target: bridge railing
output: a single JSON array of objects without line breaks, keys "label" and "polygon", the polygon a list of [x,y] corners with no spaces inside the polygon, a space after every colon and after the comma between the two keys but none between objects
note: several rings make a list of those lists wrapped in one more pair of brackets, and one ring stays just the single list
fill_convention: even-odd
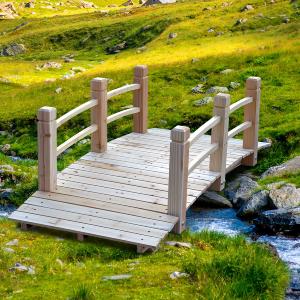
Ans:
[{"label": "bridge railing", "polygon": [[[218,177],[211,187],[211,189],[218,191],[222,190],[225,185],[227,150],[228,140],[243,131],[243,148],[252,150],[252,154],[243,160],[241,164],[252,166],[256,164],[257,160],[258,132],[260,101],[260,88],[261,80],[257,77],[249,77],[246,82],[246,97],[230,105],[230,95],[221,93],[217,94],[214,99],[214,116],[190,135],[190,128],[183,126],[177,126],[171,130],[169,173],[168,204],[168,214],[179,217],[179,221],[174,228],[175,232],[180,233],[185,229],[186,223],[186,211],[187,201],[188,179],[189,175],[208,157],[210,157],[208,170],[219,173]],[[200,153],[190,163],[189,156],[189,152],[191,145],[211,129],[211,143],[209,147]],[[230,114],[244,106],[244,122],[228,132],[229,120]]]},{"label": "bridge railing", "polygon": [[[100,153],[107,151],[107,124],[108,124],[122,117],[133,114],[133,132],[143,133],[147,132],[148,96],[148,68],[145,66],[136,66],[134,70],[134,80],[133,84],[126,85],[111,91],[107,91],[108,80],[105,78],[96,78],[91,81],[91,98],[93,99],[86,102],[75,108],[57,119],[56,116],[56,108],[50,107],[42,107],[38,112],[38,178],[40,191],[55,191],[57,184],[57,157],[67,149],[85,137],[91,134],[91,151]],[[91,108],[91,125],[78,133],[57,147],[57,129],[62,125],[74,117]],[[131,91],[133,92],[133,107],[116,113],[107,117],[107,100],[113,97]]]}]

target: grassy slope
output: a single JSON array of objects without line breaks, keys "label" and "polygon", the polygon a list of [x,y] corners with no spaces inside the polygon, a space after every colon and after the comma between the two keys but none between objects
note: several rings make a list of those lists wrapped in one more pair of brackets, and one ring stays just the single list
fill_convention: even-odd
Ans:
[{"label": "grassy slope", "polygon": [[[84,243],[75,242],[70,235],[66,235],[64,240],[58,240],[54,234],[46,231],[38,232],[21,232],[14,227],[11,222],[0,221],[1,246],[13,239],[19,239],[19,245],[14,247],[15,253],[5,253],[0,247],[0,299],[147,299],[267,299],[278,300],[283,298],[283,294],[288,278],[285,265],[277,258],[272,256],[265,247],[255,244],[248,244],[243,237],[231,238],[212,233],[204,233],[193,235],[186,233],[180,238],[193,243],[193,249],[176,248],[163,245],[159,251],[151,255],[137,255],[132,247],[114,245],[97,240],[89,239]],[[20,274],[7,271],[17,262],[35,267],[36,275]],[[128,280],[113,282],[100,280],[104,275],[131,274],[132,278]],[[191,276],[175,280],[170,279],[169,275],[175,271],[186,272]]]},{"label": "grassy slope", "polygon": [[[16,42],[24,43],[28,50],[27,54],[12,58],[0,58],[0,129],[9,130],[10,136],[0,136],[0,143],[10,143],[17,154],[26,157],[36,158],[35,111],[42,105],[57,106],[59,115],[89,98],[89,80],[97,75],[112,78],[111,88],[131,81],[134,64],[147,63],[150,68],[150,126],[171,128],[178,123],[189,125],[193,130],[211,116],[212,105],[194,107],[193,102],[203,96],[191,94],[190,89],[207,77],[206,88],[215,85],[227,85],[232,81],[241,82],[241,87],[231,93],[233,101],[243,97],[244,80],[250,75],[261,76],[263,80],[260,138],[271,136],[279,142],[271,154],[273,158],[269,161],[270,154],[266,154],[262,168],[297,152],[300,126],[297,114],[299,110],[299,95],[294,86],[299,80],[299,23],[296,10],[286,1],[279,1],[275,4],[265,6],[263,1],[253,1],[255,11],[239,12],[247,1],[239,1],[228,7],[222,7],[222,1],[195,1],[160,7],[137,9],[128,14],[112,11],[108,17],[96,12],[82,13],[87,11],[74,8],[64,13],[61,9],[52,11],[36,8],[38,14],[29,17],[21,11],[22,19],[0,21],[0,32],[8,32],[1,36],[0,45]],[[194,238],[187,234],[181,239],[192,240],[195,250],[188,250],[166,247],[151,256],[137,256],[131,248],[114,246],[98,241],[81,244],[72,240],[57,241],[54,236],[32,232],[20,233],[11,222],[2,221],[0,225],[1,249],[10,239],[19,238],[20,244],[13,255],[0,251],[0,297],[14,299],[42,299],[46,293],[48,299],[85,299],[79,295],[90,294],[87,298],[104,299],[184,299],[196,297],[206,299],[282,299],[287,280],[287,274],[284,265],[259,246],[246,244],[241,238],[232,239],[217,235],[203,233]],[[7,157],[0,155],[0,164],[12,164],[15,170],[6,174],[8,185],[15,187],[15,179],[19,184],[13,201],[20,204],[36,187],[36,162],[32,161],[12,163]],[[35,66],[49,60],[62,62],[61,56],[68,53],[75,54],[76,62],[64,65],[61,70],[36,71]],[[45,85],[46,78],[59,78],[73,66],[83,66],[89,70],[83,74],[78,74],[74,79]],[[88,122],[87,114],[70,123],[60,131],[59,141],[64,140]],[[111,138],[130,131],[131,122],[129,118],[112,124],[108,130]],[[36,266],[36,275],[16,274],[6,271],[16,262]],[[88,150],[89,144],[74,148],[59,161],[59,169]],[[101,282],[101,276],[130,272],[134,277],[128,281],[117,283]],[[129,48],[116,55],[107,55],[106,48],[124,40],[129,41]],[[130,103],[129,95],[111,100],[109,107],[111,113]],[[169,277],[170,273],[177,270],[189,272],[191,278],[172,281]],[[243,26],[234,26],[235,21],[241,17],[249,19]],[[243,118],[241,113],[232,117],[231,126],[235,125]],[[222,75],[218,72],[226,68],[237,70],[229,75]],[[168,41],[169,32],[178,32],[178,38]],[[136,49],[145,44],[148,49],[140,54]],[[283,14],[289,16],[290,24],[283,24]],[[206,6],[217,6],[211,11],[201,11]],[[61,95],[54,92],[58,86],[63,88]],[[67,14],[50,18],[40,18],[54,14]],[[29,22],[17,30],[13,29],[25,22]],[[216,30],[213,34],[206,31],[212,27]],[[199,58],[199,62],[191,63],[193,57]],[[136,261],[141,263],[133,267],[129,264]],[[1,83],[1,79],[9,79],[10,83]],[[143,29],[146,25],[153,25],[148,30]],[[215,36],[218,31],[225,32],[220,36]],[[262,12],[264,17],[257,17]],[[63,262],[62,267],[57,258]]]}]

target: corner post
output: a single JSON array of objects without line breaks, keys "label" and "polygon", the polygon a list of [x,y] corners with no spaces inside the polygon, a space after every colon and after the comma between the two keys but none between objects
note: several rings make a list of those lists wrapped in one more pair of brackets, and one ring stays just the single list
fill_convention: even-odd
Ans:
[{"label": "corner post", "polygon": [[108,80],[105,78],[94,78],[91,82],[91,95],[92,99],[98,100],[98,104],[91,109],[91,123],[97,125],[98,127],[97,131],[92,134],[91,139],[91,151],[99,153],[107,151],[107,88]]},{"label": "corner post", "polygon": [[256,165],[257,161],[258,143],[259,117],[260,107],[260,98],[261,78],[257,77],[249,77],[246,82],[246,97],[253,97],[253,102],[248,104],[244,108],[244,121],[248,121],[252,122],[252,126],[243,132],[243,148],[248,149],[252,149],[253,153],[249,156],[243,159],[242,164],[246,166],[252,166]]},{"label": "corner post", "polygon": [[189,155],[189,151],[190,143],[188,140],[190,136],[190,128],[183,126],[177,126],[171,130],[170,156],[169,169],[168,203],[168,214],[170,215],[177,216],[179,219],[173,230],[176,233],[181,233],[185,229],[186,225],[186,215],[187,195],[188,175]]},{"label": "corner post", "polygon": [[148,113],[148,67],[144,65],[139,65],[134,68],[134,83],[140,84],[140,89],[133,91],[133,103],[134,107],[140,107],[140,113],[134,114],[133,119],[133,131],[139,133],[147,133]]},{"label": "corner post", "polygon": [[39,190],[41,191],[52,192],[56,190],[57,182],[57,137],[56,114],[56,108],[46,106],[39,109],[37,117],[38,119],[38,176]]},{"label": "corner post", "polygon": [[218,143],[218,149],[213,153],[210,156],[209,170],[211,171],[220,172],[220,177],[212,184],[211,189],[216,191],[220,191],[225,187],[226,165],[228,140],[229,113],[230,115],[230,95],[228,94],[218,93],[214,99],[214,112],[213,110],[215,116],[220,116],[221,120],[219,124],[212,128],[211,137],[211,143]]}]

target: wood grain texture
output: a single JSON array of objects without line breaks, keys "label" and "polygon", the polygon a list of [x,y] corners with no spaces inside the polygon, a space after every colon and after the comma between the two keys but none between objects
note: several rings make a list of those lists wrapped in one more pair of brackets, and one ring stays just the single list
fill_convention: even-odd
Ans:
[{"label": "wood grain texture", "polygon": [[57,158],[56,154],[57,142],[56,112],[56,109],[51,107],[43,107],[39,109],[37,119],[38,117],[38,174],[39,190],[44,191],[55,191],[56,187],[57,165]]},{"label": "wood grain texture", "polygon": [[148,67],[143,65],[135,66],[134,73],[134,83],[140,85],[140,89],[133,91],[133,107],[140,107],[140,112],[133,116],[133,131],[139,133],[146,133],[148,128]]},{"label": "wood grain texture", "polygon": [[244,122],[248,121],[252,123],[252,126],[245,130],[243,134],[243,147],[247,149],[252,149],[253,153],[248,157],[243,159],[243,165],[249,166],[253,166],[257,163],[258,143],[259,118],[260,106],[261,83],[261,79],[258,77],[249,77],[246,82],[246,97],[252,97],[253,101],[245,106],[244,107]]},{"label": "wood grain texture", "polygon": [[107,151],[107,84],[108,82],[106,78],[94,78],[91,82],[91,95],[92,99],[96,99],[98,104],[91,109],[91,125],[97,125],[98,130],[92,134],[91,141],[91,148],[93,152],[101,153]]}]

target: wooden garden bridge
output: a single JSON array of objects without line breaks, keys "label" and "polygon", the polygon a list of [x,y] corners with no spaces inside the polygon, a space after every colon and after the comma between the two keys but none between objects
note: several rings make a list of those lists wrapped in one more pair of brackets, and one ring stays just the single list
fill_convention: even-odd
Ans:
[{"label": "wooden garden bridge", "polygon": [[[209,189],[221,191],[224,187],[226,173],[241,165],[254,166],[257,161],[257,151],[269,144],[258,142],[258,135],[261,79],[257,77],[248,78],[246,84],[246,94],[244,98],[230,105],[230,95],[220,93],[215,96],[214,101],[213,117],[194,132],[190,134],[190,128],[182,126],[177,126],[171,130],[147,128],[148,100],[148,71],[146,66],[136,66],[134,72],[134,83],[107,92],[107,78],[96,78],[91,81],[91,100],[74,109],[57,119],[55,107],[42,107],[38,112],[38,157],[39,189],[9,218],[20,223],[24,230],[30,224],[75,233],[81,241],[86,235],[133,244],[137,246],[138,252],[155,249],[170,230],[180,234],[186,227],[186,211],[202,193]],[[70,119],[89,109],[91,110],[91,125],[57,147],[57,129]],[[57,157],[68,148],[88,135],[91,135],[91,151],[62,171],[57,174]],[[133,132],[107,143],[107,124],[133,113]],[[133,90],[133,107],[108,116],[107,111],[108,100],[113,97]],[[243,106],[244,112],[244,122],[228,132],[229,115]],[[243,140],[232,138],[243,131]],[[211,135],[205,134],[211,130]]]}]

